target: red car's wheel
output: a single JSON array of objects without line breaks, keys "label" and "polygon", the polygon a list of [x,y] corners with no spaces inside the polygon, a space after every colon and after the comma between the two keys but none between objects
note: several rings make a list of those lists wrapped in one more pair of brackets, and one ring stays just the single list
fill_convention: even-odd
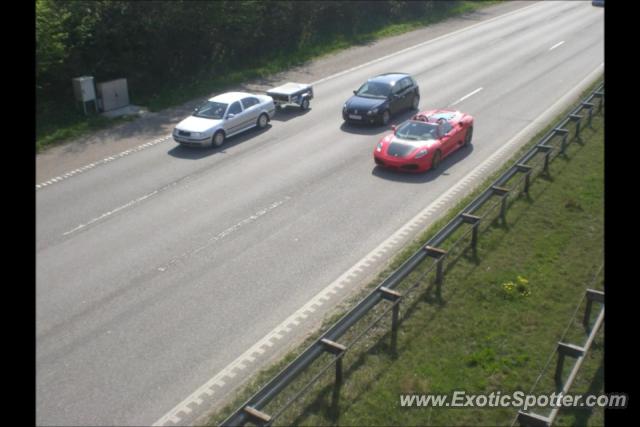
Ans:
[{"label": "red car's wheel", "polygon": [[441,161],[441,154],[440,150],[439,150],[435,152],[433,157],[432,160],[431,169],[436,170],[438,167]]},{"label": "red car's wheel", "polygon": [[470,126],[468,129],[466,134],[465,137],[463,146],[465,146],[465,147],[469,145],[472,139],[473,131],[473,126]]}]

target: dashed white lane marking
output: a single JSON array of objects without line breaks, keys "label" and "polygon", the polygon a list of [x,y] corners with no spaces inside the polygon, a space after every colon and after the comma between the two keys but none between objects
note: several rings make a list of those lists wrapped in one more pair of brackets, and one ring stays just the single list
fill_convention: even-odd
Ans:
[{"label": "dashed white lane marking", "polygon": [[172,187],[176,186],[179,183],[185,181],[183,179],[168,184],[159,189],[153,191],[140,197],[110,211],[103,214],[98,217],[94,218],[86,223],[78,226],[73,229],[63,233],[63,236],[69,235],[86,227],[94,223],[112,215],[124,209],[128,208],[149,198],[155,195],[165,191]]},{"label": "dashed white lane marking", "polygon": [[549,51],[551,51],[565,43],[565,41],[562,41],[554,45],[550,48],[549,47]]},{"label": "dashed white lane marking", "polygon": [[132,206],[158,193],[159,189],[140,197],[110,211],[103,214],[98,217],[92,219],[85,224],[81,224],[73,229],[69,231],[63,233],[63,236],[66,236],[82,229],[92,224],[116,213],[122,210]]},{"label": "dashed white lane marking", "polygon": [[67,179],[75,175],[86,171],[96,166],[108,163],[127,156],[133,153],[138,152],[165,141],[169,140],[173,136],[170,134],[166,136],[122,152],[112,156],[107,157],[97,162],[94,162],[84,166],[65,173],[59,176],[40,184],[36,184],[36,190],[48,185]]},{"label": "dashed white lane marking", "polygon": [[250,216],[242,220],[230,227],[208,238],[204,244],[174,257],[167,263],[157,268],[159,271],[163,272],[179,261],[192,256],[204,250],[216,242],[233,233],[242,227],[256,221],[263,216],[284,204],[292,198],[290,196],[286,196],[282,199],[274,202]]},{"label": "dashed white lane marking", "polygon": [[452,106],[457,104],[465,100],[479,92],[484,89],[481,87],[480,87],[468,94],[459,99],[451,104]]},{"label": "dashed white lane marking", "polygon": [[426,226],[425,221],[436,211],[435,206],[443,201],[451,201],[453,197],[453,191],[461,192],[460,198],[472,184],[484,174],[490,173],[490,167],[500,160],[504,161],[506,156],[510,154],[512,149],[524,140],[532,137],[537,128],[558,113],[560,108],[577,96],[595,78],[596,74],[600,72],[601,64],[577,85],[557,101],[482,163],[475,168],[397,231],[374,249],[361,260],[315,296],[265,336],[172,409],[153,424],[153,426],[163,426],[169,422],[176,424],[182,419],[177,415],[208,391],[213,392],[212,388],[216,386],[221,387],[220,383],[224,384],[223,378],[230,376],[241,364],[247,368],[255,359],[251,357],[254,353],[263,354],[266,349],[274,346],[273,339],[276,334],[280,336],[286,335],[285,330],[291,330],[291,323],[298,325],[304,319],[308,318],[308,313],[315,311],[314,307],[322,306],[326,300],[322,297],[343,287],[353,278],[359,276],[358,271],[364,271],[361,266],[378,255],[397,247],[402,240],[399,236],[407,233],[407,229],[417,223],[423,227]]}]

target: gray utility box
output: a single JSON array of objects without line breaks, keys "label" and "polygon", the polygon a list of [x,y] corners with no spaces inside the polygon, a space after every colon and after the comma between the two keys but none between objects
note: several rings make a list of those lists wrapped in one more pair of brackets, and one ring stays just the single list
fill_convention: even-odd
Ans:
[{"label": "gray utility box", "polygon": [[94,78],[90,76],[83,76],[81,77],[73,78],[72,80],[75,99],[80,102],[84,102],[95,101],[96,95],[94,85]]},{"label": "gray utility box", "polygon": [[96,85],[102,111],[109,111],[124,107],[129,105],[129,96],[128,92],[127,79],[124,78],[100,83]]}]

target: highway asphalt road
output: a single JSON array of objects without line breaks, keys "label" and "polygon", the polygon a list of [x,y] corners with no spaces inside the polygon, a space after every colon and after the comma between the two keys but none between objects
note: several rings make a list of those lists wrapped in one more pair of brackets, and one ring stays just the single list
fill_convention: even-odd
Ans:
[{"label": "highway asphalt road", "polygon": [[[171,419],[162,417],[360,260],[490,156],[604,63],[603,8],[593,8],[589,2],[531,2],[501,17],[466,23],[454,32],[402,52],[315,83],[315,97],[308,112],[279,112],[267,129],[231,138],[222,149],[186,149],[166,140],[36,190],[36,243],[36,420],[39,425],[139,425],[184,423],[208,406],[195,404]],[[453,106],[476,116],[473,145],[448,158],[439,171],[408,177],[377,169],[371,152],[385,129],[342,126],[341,109],[344,102],[367,77],[390,71],[410,72],[421,86],[421,109]],[[348,295],[412,235],[407,236],[352,278],[339,295]],[[280,341],[290,343],[307,333],[312,324],[309,319],[292,328]],[[255,353],[252,371],[278,355],[277,345]],[[240,367],[217,387],[229,387],[247,376]],[[315,318],[335,304],[331,300],[315,313]],[[409,117],[409,112],[393,120],[398,123]]]}]

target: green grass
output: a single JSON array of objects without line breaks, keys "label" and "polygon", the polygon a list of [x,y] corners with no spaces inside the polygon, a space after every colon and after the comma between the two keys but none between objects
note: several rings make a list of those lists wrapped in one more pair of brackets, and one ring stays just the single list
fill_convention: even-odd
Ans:
[{"label": "green grass", "polygon": [[64,110],[58,113],[57,125],[51,122],[43,124],[39,133],[40,136],[36,138],[36,153],[48,147],[103,129],[111,127],[124,122],[134,120],[135,116],[125,116],[114,118],[109,118],[97,115],[85,116],[78,111],[72,110]]},{"label": "green grass", "polygon": [[[602,121],[597,119],[592,128],[582,132],[586,145],[572,144],[566,157],[560,156],[552,163],[551,178],[539,176],[532,186],[530,199],[523,197],[510,201],[507,227],[499,227],[487,220],[480,237],[478,260],[465,254],[449,265],[440,300],[431,291],[413,292],[421,297],[404,303],[397,360],[388,353],[388,317],[345,355],[345,382],[336,405],[332,400],[332,371],[278,419],[278,424],[348,425],[379,424],[509,424],[515,415],[516,409],[455,410],[399,409],[399,392],[445,392],[458,388],[476,391],[521,389],[528,392],[568,321],[603,255],[593,248],[602,249],[602,207],[603,193],[602,160]],[[319,330],[281,361],[263,371],[224,408],[210,418],[207,424],[216,425],[307,347],[318,336],[422,245],[558,121],[559,117],[541,131],[508,162],[395,257],[383,272],[360,293],[341,305]],[[571,392],[602,389],[602,346],[595,345]],[[290,391],[277,398],[264,409],[273,414],[330,359],[326,357],[313,366],[291,385]],[[566,411],[560,413],[558,426],[590,418],[590,424],[602,424],[602,410],[595,410],[592,417],[585,411]],[[524,298],[516,287],[513,297],[506,292],[503,283],[516,280],[519,275],[527,278],[530,295]],[[340,341],[348,344],[378,314],[378,310],[357,324]],[[568,336],[581,345],[579,330],[573,324]],[[547,375],[534,391],[539,392],[550,383]],[[407,284],[417,283],[418,273],[408,277]],[[598,82],[583,93],[582,98],[596,87]]]},{"label": "green grass", "polygon": [[[335,404],[331,375],[301,402],[295,405],[278,420],[279,425],[510,425],[516,412],[515,408],[400,408],[399,395],[403,393],[450,393],[459,389],[473,394],[497,392],[504,394],[520,390],[529,392],[564,330],[587,287],[602,287],[602,275],[594,285],[593,278],[603,260],[603,120],[594,121],[595,132],[588,131],[585,146],[572,145],[568,159],[558,158],[551,168],[551,179],[538,179],[532,188],[530,200],[524,197],[514,200],[508,212],[507,227],[492,225],[480,237],[477,260],[470,256],[461,256],[447,275],[439,298],[432,292],[424,291],[402,306],[404,318],[400,328],[397,357],[390,352],[385,330],[389,328],[387,321],[378,328],[378,339],[360,343],[345,356],[346,379]],[[580,377],[570,392],[603,392],[602,336],[580,371]],[[554,425],[603,425],[603,411],[564,410]],[[578,319],[571,324],[566,341],[581,345],[586,340]],[[536,388],[535,393],[553,393],[553,362]],[[518,289],[518,276],[529,282]],[[504,285],[509,282],[516,282],[513,290]],[[422,282],[425,288],[432,282],[430,278]]]},{"label": "green grass", "polygon": [[[312,393],[278,420],[278,424],[315,425],[505,425],[511,422],[515,412],[513,408],[474,408],[456,409],[438,408],[408,409],[399,407],[399,394],[404,393],[448,393],[462,389],[469,393],[529,391],[603,259],[603,137],[601,123],[595,123],[601,129],[589,136],[585,146],[572,151],[570,162],[560,158],[551,169],[552,180],[539,179],[533,187],[530,200],[523,198],[514,202],[508,211],[508,227],[490,227],[481,237],[479,245],[479,261],[462,256],[447,275],[440,298],[427,291],[402,307],[405,315],[398,341],[398,357],[394,358],[389,350],[387,337],[367,340],[345,355],[346,379],[337,405],[332,404],[333,391],[331,375]],[[596,346],[571,392],[602,391],[602,347]],[[571,425],[579,419],[595,426],[603,423],[602,410],[587,418],[583,411],[565,411],[555,425]],[[536,392],[552,392],[552,366],[538,387]],[[504,283],[516,282],[519,275],[529,281],[522,293],[516,287],[510,292]],[[585,341],[574,324],[570,330],[577,345]],[[378,334],[384,334],[388,324],[378,327]],[[593,378],[596,369],[600,369],[598,377]]]},{"label": "green grass", "polygon": [[[481,2],[473,1],[464,1],[450,10],[434,13],[427,17],[400,23],[388,24],[372,24],[371,28],[350,37],[338,34],[321,39],[310,45],[302,46],[295,51],[275,54],[257,66],[240,68],[233,72],[225,73],[223,77],[214,78],[206,74],[181,82],[168,82],[154,94],[140,95],[132,94],[132,102],[146,107],[153,112],[180,105],[193,99],[217,92],[222,92],[235,85],[257,78],[264,78],[329,54],[357,45],[369,43],[382,38],[401,34],[465,13],[500,2],[494,0]],[[36,150],[39,151],[47,147],[65,142],[97,130],[110,127],[129,119],[110,119],[94,115],[87,117],[73,105],[66,103],[46,108],[40,108],[36,118]]]}]

